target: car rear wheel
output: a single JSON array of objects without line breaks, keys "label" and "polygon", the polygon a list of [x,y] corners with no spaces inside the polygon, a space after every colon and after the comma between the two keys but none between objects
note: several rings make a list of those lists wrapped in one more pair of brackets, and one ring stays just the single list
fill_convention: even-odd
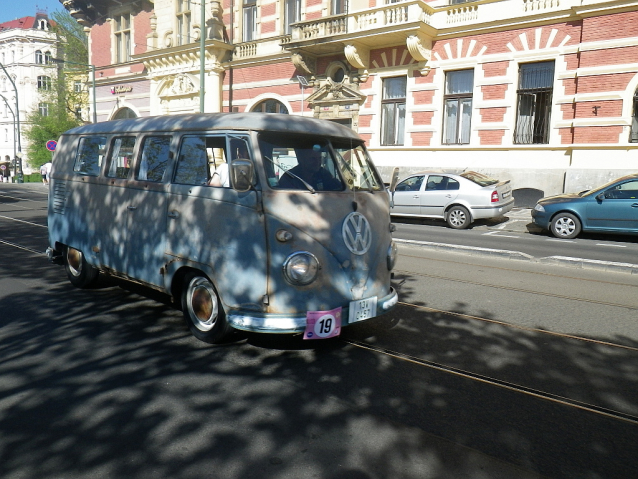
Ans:
[{"label": "car rear wheel", "polygon": [[212,344],[225,342],[230,337],[234,330],[228,323],[219,297],[213,285],[209,279],[197,272],[190,272],[184,279],[182,293],[182,308],[185,320],[192,334],[199,340]]},{"label": "car rear wheel", "polygon": [[97,269],[87,263],[83,254],[81,251],[71,247],[66,247],[64,254],[64,261],[66,273],[69,280],[75,287],[82,288],[86,288],[94,284],[97,279],[99,273]]},{"label": "car rear wheel", "polygon": [[448,211],[446,220],[448,224],[451,228],[458,229],[463,229],[467,228],[470,224],[470,215],[468,211],[465,207],[461,206],[454,206]]},{"label": "car rear wheel", "polygon": [[551,226],[551,230],[553,235],[558,238],[569,239],[576,237],[581,232],[581,222],[575,215],[568,213],[559,213],[552,219]]}]

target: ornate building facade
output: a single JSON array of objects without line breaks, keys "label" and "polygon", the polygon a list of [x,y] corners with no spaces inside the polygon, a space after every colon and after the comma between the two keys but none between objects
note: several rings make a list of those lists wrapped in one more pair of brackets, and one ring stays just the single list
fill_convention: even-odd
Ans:
[{"label": "ornate building facade", "polygon": [[[96,67],[98,121],[116,118],[201,111],[260,111],[312,116],[347,124],[364,137],[377,165],[386,177],[394,166],[400,166],[402,177],[413,171],[436,168],[448,171],[476,170],[503,179],[511,179],[519,205],[544,195],[587,189],[638,168],[638,7],[634,0],[412,0],[392,1],[372,0],[206,0],[203,23],[200,3],[188,0],[60,0],[71,14],[89,30],[91,61]],[[200,75],[202,30],[204,37],[204,76]]]},{"label": "ornate building facade", "polygon": [[[24,153],[27,148],[24,137],[24,128],[27,127],[26,118],[31,111],[38,109],[45,114],[48,109],[48,104],[41,101],[40,91],[50,89],[52,85],[52,71],[51,58],[56,58],[57,48],[57,37],[51,30],[47,12],[39,11],[34,15],[0,23],[0,62],[4,67],[0,72],[0,161],[5,162],[14,159],[19,148]],[[20,123],[20,136],[17,135],[18,118]],[[23,158],[25,167],[29,159],[24,154]],[[16,89],[18,98],[18,108],[16,108]]]}]

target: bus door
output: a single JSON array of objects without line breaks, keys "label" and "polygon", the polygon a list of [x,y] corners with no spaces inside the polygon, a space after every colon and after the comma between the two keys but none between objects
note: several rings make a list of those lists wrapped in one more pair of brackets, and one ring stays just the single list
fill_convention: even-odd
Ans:
[{"label": "bus door", "polygon": [[153,285],[164,286],[164,280],[160,272],[165,260],[167,218],[167,195],[170,158],[171,136],[158,134],[146,136],[141,140],[138,163],[132,179],[129,184],[126,206],[126,244],[127,242],[125,269],[126,274]]},{"label": "bus door", "polygon": [[184,261],[195,267],[199,265],[215,277],[210,278],[218,289],[218,293],[226,306],[261,311],[263,298],[267,291],[267,248],[264,217],[262,210],[260,194],[253,190],[241,193],[233,189],[228,173],[228,163],[237,158],[250,158],[249,137],[244,135],[220,134],[185,134],[181,141],[175,172],[168,197],[167,253],[175,261]]}]

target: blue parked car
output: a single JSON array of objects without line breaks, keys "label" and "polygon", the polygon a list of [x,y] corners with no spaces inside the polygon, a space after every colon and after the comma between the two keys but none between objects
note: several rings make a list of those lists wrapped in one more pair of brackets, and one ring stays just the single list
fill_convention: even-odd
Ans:
[{"label": "blue parked car", "polygon": [[617,233],[638,233],[638,174],[631,174],[615,180],[595,189],[579,193],[565,194],[543,198],[538,201],[532,212],[533,222],[544,229],[550,230],[555,237],[568,239],[574,238],[582,231]]}]

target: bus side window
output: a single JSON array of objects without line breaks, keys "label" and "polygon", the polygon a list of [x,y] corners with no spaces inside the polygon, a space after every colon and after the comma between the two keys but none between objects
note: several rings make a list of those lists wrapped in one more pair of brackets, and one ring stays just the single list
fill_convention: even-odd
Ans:
[{"label": "bus side window", "polygon": [[106,146],[106,137],[99,136],[80,137],[79,145],[74,167],[74,171],[84,175],[95,176],[99,175]]},{"label": "bus side window", "polygon": [[135,142],[135,137],[118,137],[113,139],[110,157],[110,162],[107,176],[111,178],[118,178],[122,179],[127,178],[130,170]]},{"label": "bus side window", "polygon": [[192,136],[190,137],[184,137],[179,151],[177,167],[174,178],[174,183],[192,185],[206,185],[208,181],[208,160],[206,148],[206,137]]},{"label": "bus side window", "polygon": [[136,176],[137,180],[153,182],[161,182],[168,163],[171,139],[171,136],[156,136],[154,137],[146,137],[143,142],[141,150],[141,157],[139,169]]}]

